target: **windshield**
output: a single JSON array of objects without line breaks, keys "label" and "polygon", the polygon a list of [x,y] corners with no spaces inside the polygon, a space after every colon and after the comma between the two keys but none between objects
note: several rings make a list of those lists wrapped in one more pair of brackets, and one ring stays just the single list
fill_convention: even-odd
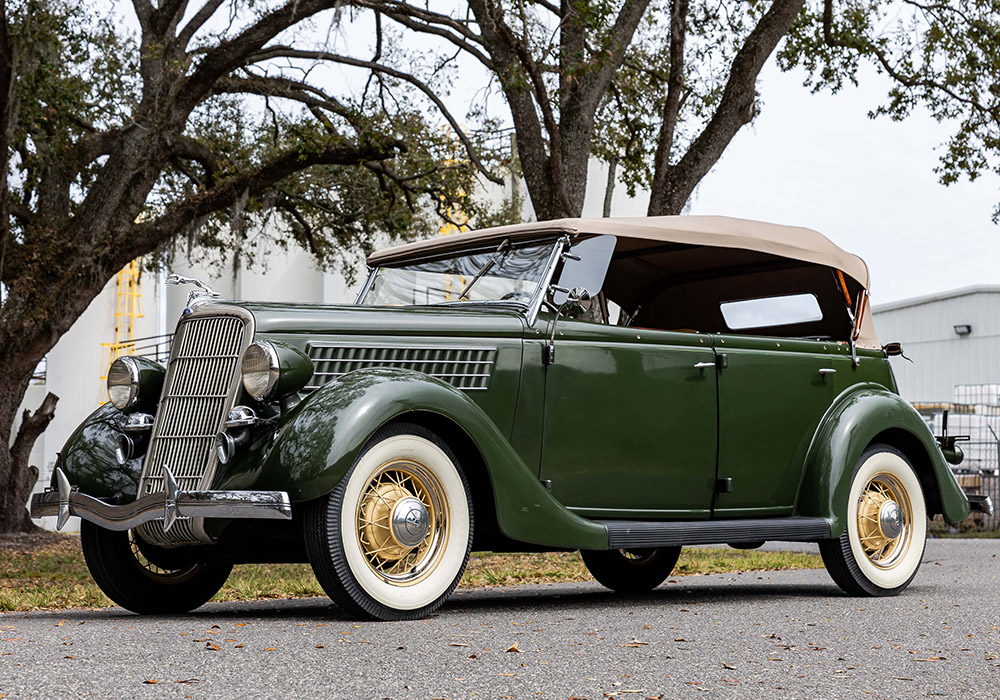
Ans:
[{"label": "windshield", "polygon": [[512,301],[527,304],[538,289],[553,247],[551,242],[515,247],[502,251],[492,249],[478,253],[414,263],[405,263],[399,266],[378,268],[368,292],[361,301],[361,305],[425,305],[458,302],[462,293],[492,258],[494,262],[469,290],[464,299],[473,302],[496,301]]}]

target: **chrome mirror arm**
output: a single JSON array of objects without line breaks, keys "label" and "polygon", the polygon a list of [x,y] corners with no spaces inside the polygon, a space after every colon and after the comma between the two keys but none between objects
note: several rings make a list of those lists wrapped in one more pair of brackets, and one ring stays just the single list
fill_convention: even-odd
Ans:
[{"label": "chrome mirror arm", "polygon": [[555,355],[555,348],[554,344],[556,329],[560,315],[567,306],[577,303],[581,301],[585,301],[591,298],[589,291],[581,287],[576,287],[571,290],[554,284],[549,287],[556,291],[567,292],[568,296],[566,301],[556,309],[556,313],[551,326],[551,332],[548,344],[547,343],[543,364],[549,365],[554,363]]}]

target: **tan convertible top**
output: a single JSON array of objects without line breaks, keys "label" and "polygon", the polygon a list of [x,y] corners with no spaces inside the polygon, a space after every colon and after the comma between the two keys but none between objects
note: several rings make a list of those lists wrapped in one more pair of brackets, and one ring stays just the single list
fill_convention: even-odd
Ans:
[{"label": "tan convertible top", "polygon": [[484,229],[423,240],[374,252],[368,259],[369,265],[376,266],[420,256],[464,248],[472,244],[486,244],[495,240],[498,245],[504,238],[526,239],[549,233],[576,233],[586,235],[612,234],[620,237],[672,243],[750,250],[827,266],[841,270],[868,289],[870,280],[867,267],[862,259],[841,249],[820,233],[810,229],[720,216],[664,216],[590,219],[560,219]]},{"label": "tan convertible top", "polygon": [[[822,234],[810,229],[721,216],[665,216],[617,218],[583,219],[571,218],[527,223],[472,231],[427,239],[374,252],[367,260],[370,266],[386,265],[432,254],[446,253],[476,245],[498,244],[505,238],[515,241],[529,239],[553,233],[567,233],[585,236],[610,234],[618,237],[620,249],[624,239],[754,251],[794,260],[799,260],[840,270],[867,290],[870,284],[868,268],[862,259],[841,249]],[[880,348],[869,311],[863,315],[858,342],[859,347]]]}]

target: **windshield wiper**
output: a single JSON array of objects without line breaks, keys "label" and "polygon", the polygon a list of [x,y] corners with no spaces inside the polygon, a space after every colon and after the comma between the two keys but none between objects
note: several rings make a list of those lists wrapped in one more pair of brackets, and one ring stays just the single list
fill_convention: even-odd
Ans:
[{"label": "windshield wiper", "polygon": [[509,239],[505,239],[498,247],[494,253],[479,270],[471,281],[465,288],[459,296],[458,301],[465,299],[472,288],[492,267],[503,260],[510,248]]}]

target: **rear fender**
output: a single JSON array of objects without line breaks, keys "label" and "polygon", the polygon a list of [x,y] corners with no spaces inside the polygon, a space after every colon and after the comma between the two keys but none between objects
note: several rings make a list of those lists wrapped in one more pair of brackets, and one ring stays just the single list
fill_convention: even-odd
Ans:
[{"label": "rear fender", "polygon": [[512,539],[550,547],[607,549],[606,528],[571,513],[550,495],[484,411],[463,392],[439,380],[411,370],[382,368],[352,372],[331,382],[314,392],[288,414],[262,460],[249,460],[239,472],[226,473],[216,488],[255,488],[287,491],[293,501],[307,501],[329,494],[349,471],[362,449],[379,428],[397,418],[413,412],[429,412],[444,416],[465,431],[481,454],[493,488],[498,524],[503,534]]},{"label": "rear fender", "polygon": [[824,419],[811,445],[799,493],[797,515],[828,518],[831,523],[831,536],[838,537],[846,526],[847,500],[854,468],[863,451],[873,442],[886,442],[902,450],[913,464],[921,481],[927,503],[928,514],[942,513],[948,521],[957,522],[970,516],[969,503],[957,482],[933,436],[916,410],[899,396],[878,385],[870,384],[853,387],[838,398]]}]

